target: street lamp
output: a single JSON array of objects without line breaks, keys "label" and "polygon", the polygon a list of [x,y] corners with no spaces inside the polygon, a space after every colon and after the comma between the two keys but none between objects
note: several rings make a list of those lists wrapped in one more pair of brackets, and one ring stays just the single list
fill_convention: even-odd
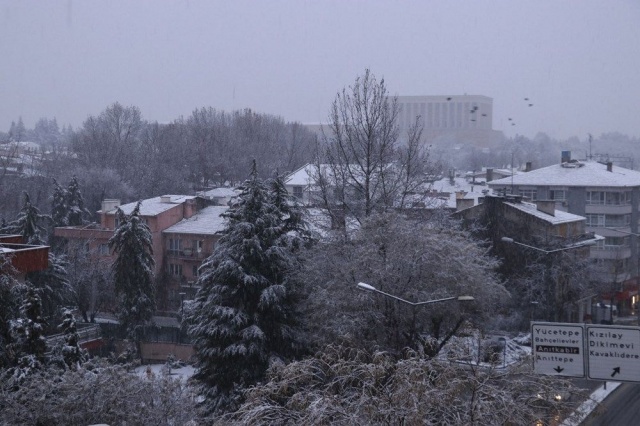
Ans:
[{"label": "street lamp", "polygon": [[508,243],[511,243],[525,247],[548,254],[563,251],[580,248],[588,246],[592,246],[596,244],[596,240],[594,239],[587,240],[571,245],[563,247],[556,249],[548,250],[533,246],[517,241],[512,238],[508,237],[502,237],[501,241]]},{"label": "street lamp", "polygon": [[463,301],[471,301],[475,300],[473,296],[466,295],[449,297],[438,299],[419,302],[413,302],[406,300],[394,295],[381,291],[370,285],[363,282],[357,284],[358,288],[369,291],[378,293],[412,306],[420,306],[428,304],[454,300]]},{"label": "street lamp", "polygon": [[467,295],[455,296],[438,299],[419,302],[412,302],[394,295],[382,291],[369,284],[362,282],[357,283],[358,288],[366,291],[375,292],[413,307],[413,317],[410,334],[412,341],[415,341],[416,331],[415,323],[416,321],[416,307],[436,303],[455,300],[463,302],[473,301],[475,300],[473,296]]}]

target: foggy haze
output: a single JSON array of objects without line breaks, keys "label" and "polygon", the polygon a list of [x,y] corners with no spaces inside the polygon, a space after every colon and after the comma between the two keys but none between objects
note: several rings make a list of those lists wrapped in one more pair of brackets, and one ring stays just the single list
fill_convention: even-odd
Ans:
[{"label": "foggy haze", "polygon": [[[615,131],[640,137],[639,105],[640,101],[640,3],[635,0],[589,1],[340,1],[30,1],[0,0],[0,130],[5,132],[20,115],[29,128],[41,117],[57,118],[59,125],[79,126],[90,115],[98,114],[113,102],[140,107],[144,119],[167,123],[204,105],[227,111],[246,108],[304,123],[323,123],[337,91],[348,85],[367,68],[385,80],[392,95],[484,95],[494,98],[494,129],[532,137],[540,130],[558,138]],[[509,126],[508,117],[513,117],[517,125]]]}]

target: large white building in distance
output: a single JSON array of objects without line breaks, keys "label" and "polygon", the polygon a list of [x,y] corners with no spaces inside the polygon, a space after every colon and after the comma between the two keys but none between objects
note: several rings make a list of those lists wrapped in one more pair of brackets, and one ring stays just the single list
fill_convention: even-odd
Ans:
[{"label": "large white building in distance", "polygon": [[489,97],[480,95],[443,95],[441,96],[398,96],[397,100],[399,108],[398,121],[401,137],[406,134],[410,127],[415,124],[417,116],[423,128],[423,140],[427,143],[436,145],[451,144],[470,144],[480,147],[489,147],[501,141],[503,137],[501,132],[493,130],[493,99]]}]

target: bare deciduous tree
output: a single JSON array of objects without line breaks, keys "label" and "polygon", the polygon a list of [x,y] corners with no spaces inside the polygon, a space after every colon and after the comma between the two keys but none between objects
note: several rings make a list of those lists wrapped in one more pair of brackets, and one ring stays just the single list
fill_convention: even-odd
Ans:
[{"label": "bare deciduous tree", "polygon": [[[322,344],[338,340],[348,341],[351,345],[397,351],[409,346],[414,348],[422,344],[419,336],[429,335],[427,350],[433,355],[438,352],[451,336],[457,332],[464,320],[474,318],[479,324],[509,295],[493,271],[499,265],[496,259],[487,255],[485,248],[466,233],[452,228],[438,229],[391,214],[371,216],[353,238],[324,242],[309,252],[299,279],[307,285],[306,309],[313,341]],[[365,293],[357,289],[357,282],[365,282],[383,291],[413,302],[417,302],[462,295],[472,295],[475,301],[466,305],[456,301],[414,308],[378,294]]]},{"label": "bare deciduous tree", "polygon": [[316,158],[316,173],[314,177],[320,192],[318,201],[335,218],[348,215],[360,221],[374,212],[392,207],[404,207],[408,195],[420,190],[429,165],[428,152],[421,144],[422,130],[418,116],[407,135],[401,135],[397,123],[399,108],[396,98],[388,95],[384,79],[379,80],[367,69],[364,75],[356,78],[355,83],[337,94],[329,112],[329,123],[323,131],[323,139]]}]

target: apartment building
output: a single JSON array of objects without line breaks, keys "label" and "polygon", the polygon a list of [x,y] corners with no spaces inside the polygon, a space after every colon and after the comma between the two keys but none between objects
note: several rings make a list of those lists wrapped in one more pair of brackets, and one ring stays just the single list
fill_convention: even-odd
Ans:
[{"label": "apartment building", "polygon": [[564,150],[560,163],[503,179],[496,180],[486,183],[496,193],[521,195],[531,200],[552,201],[558,209],[586,217],[586,230],[605,237],[591,248],[590,256],[598,266],[598,272],[592,279],[605,283],[611,283],[619,299],[625,299],[627,306],[632,306],[638,301],[639,247],[640,172],[595,161],[571,159],[571,153]]},{"label": "apartment building", "polygon": [[[215,201],[204,195],[165,195],[143,200],[140,207],[140,217],[149,227],[152,237],[152,245],[156,278],[160,279],[165,278],[168,284],[166,290],[160,294],[159,303],[161,308],[177,309],[182,299],[193,297],[196,290],[194,283],[199,274],[198,269],[204,260],[211,255],[225,225],[225,221],[220,215],[229,208],[225,205],[215,205]],[[103,201],[101,209],[98,213],[100,217],[100,223],[71,227],[57,227],[54,231],[55,236],[64,238],[77,244],[83,244],[86,250],[98,256],[111,259],[115,256],[109,251],[108,242],[118,224],[116,211],[118,207],[126,214],[130,214],[136,206],[137,202],[121,205],[119,200],[107,200]]]},{"label": "apartment building", "polygon": [[[513,244],[513,251],[523,250],[548,256],[563,251],[571,250],[574,259],[588,259],[590,244],[596,243],[602,238],[586,231],[585,217],[555,209],[555,202],[539,201],[533,203],[522,201],[522,197],[510,195],[504,196],[488,195],[483,198],[481,203],[464,208],[453,214],[453,217],[460,219],[468,226],[478,223],[487,229],[494,245]],[[591,316],[592,294],[575,295],[564,290],[563,280],[555,280],[554,285],[557,310],[559,316],[556,320],[579,322]],[[526,300],[525,303],[539,303],[535,300]],[[533,311],[530,316],[533,320]]]}]

